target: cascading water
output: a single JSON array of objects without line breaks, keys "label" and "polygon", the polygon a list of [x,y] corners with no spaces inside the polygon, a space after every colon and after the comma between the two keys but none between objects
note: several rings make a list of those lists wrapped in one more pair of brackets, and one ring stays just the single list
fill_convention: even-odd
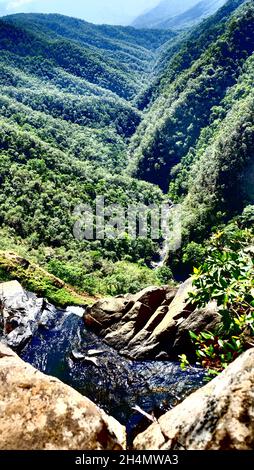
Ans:
[{"label": "cascading water", "polygon": [[172,407],[181,399],[202,385],[203,373],[200,369],[194,368],[187,372],[182,371],[179,364],[159,361],[135,362],[126,359],[107,345],[93,333],[84,327],[82,316],[83,311],[74,307],[64,311],[56,310],[53,323],[49,326],[40,326],[36,333],[20,354],[22,358],[44,373],[55,376],[95,402],[108,413],[127,426],[128,435],[130,440],[140,428],[141,422],[145,420],[142,415],[136,408],[139,407],[146,412],[158,416]]},{"label": "cascading water", "polygon": [[157,259],[151,262],[151,266],[154,270],[164,266],[166,262],[169,252],[175,250],[179,248],[181,244],[181,210],[179,205],[175,205],[171,200],[164,204],[161,213],[161,225],[162,239],[160,249],[158,252]]}]

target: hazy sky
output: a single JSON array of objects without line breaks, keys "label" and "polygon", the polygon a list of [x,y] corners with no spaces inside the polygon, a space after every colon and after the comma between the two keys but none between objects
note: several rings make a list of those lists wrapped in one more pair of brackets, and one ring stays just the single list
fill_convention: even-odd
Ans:
[{"label": "hazy sky", "polygon": [[161,0],[0,0],[0,15],[24,12],[26,12],[60,13],[85,19],[85,20],[96,23],[123,24],[129,24],[135,17],[158,4]]}]

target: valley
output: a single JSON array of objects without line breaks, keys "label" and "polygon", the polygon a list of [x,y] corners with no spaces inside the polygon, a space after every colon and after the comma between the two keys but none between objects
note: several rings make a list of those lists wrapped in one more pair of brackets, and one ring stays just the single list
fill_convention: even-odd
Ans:
[{"label": "valley", "polygon": [[[48,397],[45,411],[38,408],[41,437],[45,449],[73,448],[77,446],[100,450],[137,449],[250,450],[254,441],[251,401],[253,380],[254,292],[254,5],[252,0],[187,0],[183,3],[163,0],[155,8],[136,19],[132,26],[97,25],[59,14],[21,13],[0,17],[0,364],[4,379],[1,385],[8,412],[8,384],[14,401],[23,395],[15,395],[16,384],[29,383],[23,392],[29,402],[33,393]],[[19,444],[20,449],[37,448],[28,426]],[[0,437],[0,449],[14,444],[16,434],[11,431]],[[25,405],[19,423],[21,436],[29,408]],[[72,390],[49,376],[56,377],[77,391]],[[38,370],[28,367],[21,359]]]}]

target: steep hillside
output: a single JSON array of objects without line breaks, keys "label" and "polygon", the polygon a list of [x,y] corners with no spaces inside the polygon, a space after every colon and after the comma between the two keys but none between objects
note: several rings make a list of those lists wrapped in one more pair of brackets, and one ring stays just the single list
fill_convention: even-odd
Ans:
[{"label": "steep hillside", "polygon": [[21,56],[26,60],[30,57],[39,57],[43,62],[48,61],[52,62],[51,66],[46,62],[48,75],[56,73],[55,69],[51,70],[52,66],[63,69],[73,75],[114,92],[120,96],[129,99],[140,90],[147,79],[153,63],[155,50],[175,34],[168,32],[146,31],[137,31],[133,28],[128,28],[108,26],[96,26],[83,21],[66,17],[59,15],[22,14],[5,17],[1,20],[0,39],[1,49],[7,52],[12,56]]},{"label": "steep hillside", "polygon": [[167,30],[167,29],[178,30],[190,28],[216,12],[220,8],[225,4],[227,0],[183,0],[181,1],[163,0],[159,5],[146,14],[139,17],[134,21],[133,26],[140,28],[155,28]]},{"label": "steep hillside", "polygon": [[[151,258],[158,248],[149,240],[124,238],[120,240],[78,241],[73,238],[73,227],[77,218],[74,214],[75,207],[83,202],[93,204],[97,195],[105,195],[105,204],[117,203],[125,207],[131,201],[136,205],[140,202],[161,201],[162,194],[158,187],[134,180],[124,174],[127,162],[126,156],[129,139],[143,117],[131,101],[143,90],[150,77],[157,54],[157,48],[174,36],[171,32],[138,31],[133,28],[98,26],[58,15],[14,15],[0,20],[0,125],[0,180],[1,188],[0,205],[1,245],[19,252],[18,246],[23,243],[26,247],[26,257],[33,256],[54,274],[83,289],[93,292],[122,289],[129,290],[128,271],[131,279],[137,278],[138,286],[147,284],[147,279],[155,281],[153,274],[129,263],[143,260],[143,266]],[[105,282],[108,275],[112,281]]]},{"label": "steep hillside", "polygon": [[[199,39],[204,42],[205,52],[199,47],[199,43],[190,49],[189,44],[197,32],[192,32],[189,39],[184,39],[182,49],[170,60],[156,85],[158,94],[132,140],[131,168],[138,177],[157,184],[176,201],[182,202],[183,248],[191,255],[187,244],[193,241],[200,243],[211,233],[212,228],[228,221],[241,212],[246,206],[254,202],[253,192],[254,118],[253,84],[254,80],[253,58],[254,46],[254,7],[252,2],[246,2],[227,16],[225,12],[241,3],[231,1],[217,15],[220,21],[212,22],[212,26],[203,30],[203,36]],[[209,26],[210,18],[205,26]]]},{"label": "steep hillside", "polygon": [[[254,9],[251,1],[228,16],[225,25],[225,18],[221,19],[221,23],[212,22],[212,28],[204,31],[205,52],[197,56],[198,45],[190,49],[188,40],[183,42],[183,47],[169,62],[157,86],[160,91],[158,97],[152,105],[134,137],[132,143],[133,150],[132,165],[137,164],[136,174],[141,178],[161,185],[164,191],[168,191],[168,185],[176,171],[176,167],[198,141],[202,129],[208,126],[214,118],[213,108],[220,105],[228,91],[240,78],[245,61],[251,56],[254,49],[254,38],[253,31]],[[229,2],[228,6],[237,6],[241,2]]]},{"label": "steep hillside", "polygon": [[171,191],[175,198],[183,201],[183,211],[184,229],[188,238],[200,243],[214,225],[222,224],[243,211],[246,206],[254,203],[253,185],[254,165],[254,96],[253,91],[254,69],[254,54],[246,62],[243,68],[243,72],[235,86],[228,90],[224,99],[219,106],[212,109],[211,123],[208,127],[203,129],[195,147],[189,151],[175,171],[175,175],[171,184]]},{"label": "steep hillside", "polygon": [[[176,36],[172,32],[92,25],[82,21],[55,15],[13,15],[0,21],[0,125],[0,178],[1,190],[0,203],[1,245],[39,263],[50,272],[64,281],[90,293],[115,294],[137,290],[148,284],[169,282],[172,267],[182,277],[188,275],[195,258],[202,257],[204,240],[209,237],[213,229],[226,223],[253,202],[253,97],[254,7],[252,1],[231,0],[215,14],[189,32]],[[121,238],[106,238],[102,240],[75,240],[72,229],[79,215],[74,210],[83,202],[95,206],[96,196],[104,195],[106,204],[120,204],[124,209],[131,203],[137,208],[138,204],[162,203],[166,196],[182,204],[183,249],[170,258],[170,267],[152,271],[148,268],[158,252],[159,244],[144,237],[132,238],[125,232]]]}]

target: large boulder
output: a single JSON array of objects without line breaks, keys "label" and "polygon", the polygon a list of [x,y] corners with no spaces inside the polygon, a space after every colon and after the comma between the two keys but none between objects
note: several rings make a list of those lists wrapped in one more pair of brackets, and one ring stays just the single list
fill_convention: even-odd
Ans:
[{"label": "large boulder", "polygon": [[17,281],[12,281],[0,284],[0,316],[3,334],[6,338],[7,344],[14,349],[21,347],[30,339],[38,328],[38,326],[42,313],[44,304],[44,300],[31,293],[26,292]]},{"label": "large boulder", "polygon": [[154,330],[152,334],[152,338],[159,338],[166,333],[176,326],[177,322],[179,322],[184,318],[188,317],[194,308],[189,298],[189,293],[193,290],[192,283],[192,278],[190,278],[182,284],[181,284],[173,300],[170,305],[166,314],[162,320]]},{"label": "large boulder", "polygon": [[254,446],[254,347],[243,354],[220,375],[204,387],[192,394],[179,405],[167,413],[136,438],[134,444],[135,450],[175,450],[179,449],[194,450],[253,450]]},{"label": "large boulder", "polygon": [[44,299],[38,297],[34,294],[24,290],[18,281],[11,281],[0,284],[0,336],[7,345],[16,351],[20,351],[37,332],[39,327],[49,328],[53,328],[61,315],[64,315],[64,311],[57,308]]},{"label": "large boulder", "polygon": [[151,355],[155,358],[163,352],[165,352],[165,357],[172,358],[177,357],[173,347],[178,325],[180,324],[182,320],[190,315],[194,308],[189,299],[189,294],[192,289],[192,279],[190,278],[185,283],[181,284],[174,297],[168,306],[165,302],[159,307],[157,309],[147,322],[142,331],[133,337],[123,352],[128,355],[137,359],[147,359],[151,357]]},{"label": "large boulder", "polygon": [[106,342],[127,357],[138,360],[155,359],[164,359],[177,360],[179,355],[183,353],[194,356],[195,352],[190,338],[189,331],[198,332],[205,330],[215,331],[221,320],[216,303],[211,303],[203,309],[197,309],[190,300],[189,293],[194,290],[191,277],[177,288],[171,286],[157,287],[152,286],[134,295],[128,295],[100,300],[86,310],[84,317],[85,323],[93,328],[104,338]]},{"label": "large boulder", "polygon": [[134,295],[129,294],[124,296],[119,296],[115,298],[108,298],[97,301],[93,306],[88,307],[84,315],[85,324],[95,329],[103,337],[108,344],[121,351],[128,346],[128,343],[142,330],[158,308],[164,302],[170,303],[173,298],[172,293],[176,289],[167,287],[159,287],[151,286]]},{"label": "large boulder", "polygon": [[94,304],[86,309],[84,316],[84,320],[87,325],[93,327],[101,332],[106,329],[110,327],[120,321],[125,313],[133,306],[134,302],[124,297],[112,298],[108,298],[99,300]]},{"label": "large boulder", "polygon": [[46,376],[21,360],[15,353],[0,343],[0,426],[0,450],[122,450],[125,446],[125,429],[114,419],[107,415],[89,400],[55,378]]},{"label": "large boulder", "polygon": [[222,323],[222,318],[219,310],[216,301],[212,301],[205,308],[199,309],[195,309],[187,318],[183,318],[182,321],[178,324],[174,342],[172,349],[174,351],[178,354],[184,353],[188,355],[189,358],[195,358],[195,349],[189,333],[191,331],[197,334],[203,331],[208,331],[215,332]]},{"label": "large boulder", "polygon": [[153,286],[144,289],[140,292],[133,296],[133,300],[136,302],[139,302],[150,307],[152,311],[155,311],[162,303],[167,298],[167,294],[171,292],[171,288],[163,287],[157,287]]}]

